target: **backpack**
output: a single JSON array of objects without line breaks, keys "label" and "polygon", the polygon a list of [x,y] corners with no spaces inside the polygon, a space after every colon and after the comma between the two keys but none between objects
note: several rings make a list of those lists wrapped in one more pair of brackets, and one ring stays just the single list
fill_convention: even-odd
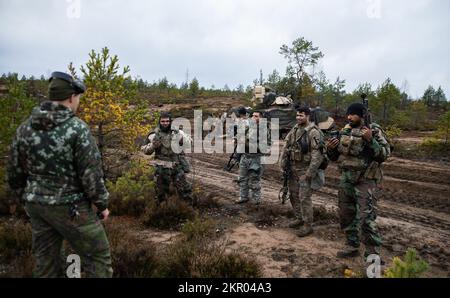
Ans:
[{"label": "backpack", "polygon": [[[389,146],[389,150],[388,155],[386,159],[389,157],[394,150],[394,145],[392,141],[387,135],[385,131],[381,126],[376,123],[372,123],[370,126],[371,129],[377,129],[382,135],[386,141],[388,146]],[[378,162],[380,163],[384,162],[383,160],[382,162]]]}]

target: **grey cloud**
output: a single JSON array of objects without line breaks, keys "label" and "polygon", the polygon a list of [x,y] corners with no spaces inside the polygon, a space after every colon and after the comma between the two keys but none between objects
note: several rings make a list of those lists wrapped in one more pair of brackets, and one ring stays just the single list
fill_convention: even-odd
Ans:
[{"label": "grey cloud", "polygon": [[338,76],[347,80],[347,90],[352,90],[358,83],[368,81],[375,87],[380,84],[389,76],[400,86],[405,79],[409,84],[409,94],[419,97],[429,84],[442,85],[445,91],[450,90],[449,40],[450,22],[445,14],[450,9],[450,2],[442,0],[389,1],[380,0],[380,18],[370,18],[371,7],[377,0],[308,1],[244,0],[127,1],[81,0],[81,18],[73,19],[67,17],[68,1],[60,0],[27,1],[21,0],[0,0],[0,72],[14,71],[29,75],[39,75],[55,69],[64,69],[71,60],[78,66],[86,62],[90,50],[108,46],[114,54],[118,54],[122,65],[130,65],[133,75],[152,81],[164,76],[177,83],[184,81],[187,67],[191,78],[196,76],[202,85],[222,87],[227,84],[233,88],[241,83],[246,85],[259,75],[259,68],[266,74],[276,69],[283,74],[287,63],[278,53],[281,45],[301,36],[313,41],[326,54],[319,67],[324,70],[331,81]]}]

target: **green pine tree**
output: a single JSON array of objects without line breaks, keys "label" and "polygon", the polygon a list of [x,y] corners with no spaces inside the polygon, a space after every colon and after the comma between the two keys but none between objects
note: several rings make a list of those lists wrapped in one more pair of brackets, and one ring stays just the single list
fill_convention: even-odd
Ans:
[{"label": "green pine tree", "polygon": [[403,260],[396,256],[393,260],[393,265],[385,271],[385,277],[390,278],[418,278],[422,276],[428,269],[429,265],[418,256],[415,249],[409,248],[406,252]]}]

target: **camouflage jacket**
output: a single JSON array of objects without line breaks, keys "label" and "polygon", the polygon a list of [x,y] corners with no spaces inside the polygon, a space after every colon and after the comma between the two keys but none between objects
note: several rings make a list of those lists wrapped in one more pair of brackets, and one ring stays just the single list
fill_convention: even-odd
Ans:
[{"label": "camouflage jacket", "polygon": [[36,107],[29,118],[19,126],[11,147],[7,170],[7,179],[10,187],[23,201],[32,202],[48,205],[58,205],[76,202],[85,199],[89,200],[101,211],[107,208],[109,195],[104,183],[101,157],[95,141],[86,123],[76,117],[70,109],[64,106],[50,102],[43,102],[40,107]]},{"label": "camouflage jacket", "polygon": [[293,168],[299,170],[305,170],[305,175],[312,178],[316,176],[319,168],[323,161],[325,152],[324,145],[324,137],[322,131],[313,123],[311,123],[305,127],[302,127],[298,124],[295,125],[288,134],[285,139],[286,143],[283,149],[281,157],[281,167],[284,169],[287,163],[289,158]]},{"label": "camouflage jacket", "polygon": [[373,122],[370,127],[373,134],[372,140],[369,143],[362,138],[361,127],[353,128],[347,124],[341,131],[340,144],[333,150],[328,150],[328,155],[332,161],[337,161],[340,169],[348,176],[352,176],[351,181],[356,182],[362,178],[374,180],[378,183],[382,181],[382,173],[381,164],[391,155],[390,146],[384,133],[380,126]]},{"label": "camouflage jacket", "polygon": [[[140,147],[142,152],[147,155],[155,154],[155,164],[165,167],[170,168],[180,165],[186,173],[190,171],[190,166],[186,158],[183,148],[191,146],[192,142],[191,137],[181,130],[172,129],[170,133],[164,132],[158,127],[148,135],[145,146]],[[175,146],[178,139],[180,146],[174,151],[172,144],[173,141]]]}]

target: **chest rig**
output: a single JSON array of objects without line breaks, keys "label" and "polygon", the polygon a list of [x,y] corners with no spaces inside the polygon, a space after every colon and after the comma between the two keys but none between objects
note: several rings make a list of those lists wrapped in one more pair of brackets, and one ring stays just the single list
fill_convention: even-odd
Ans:
[{"label": "chest rig", "polygon": [[339,152],[344,155],[347,156],[359,156],[363,150],[365,145],[365,142],[363,138],[361,129],[357,128],[358,129],[351,129],[351,130],[347,132],[343,132],[341,135],[339,147]]},{"label": "chest rig", "polygon": [[308,135],[310,130],[309,130],[304,127],[297,127],[294,132],[293,136],[291,140],[290,148],[291,156],[291,160],[297,163],[306,162],[310,162],[310,150],[309,137]]},{"label": "chest rig", "polygon": [[162,132],[159,128],[155,130],[155,134],[154,141],[158,141],[161,142],[161,146],[155,150],[155,158],[158,159],[168,161],[176,161],[178,155],[174,153],[171,147],[172,142],[172,138],[175,137],[176,131],[172,130],[168,132]]},{"label": "chest rig", "polygon": [[338,148],[340,154],[341,154],[338,161],[340,166],[342,169],[359,171],[367,169],[367,168],[371,162],[369,156],[370,155],[368,145],[366,141],[364,140],[363,135],[361,128],[350,128],[344,130],[341,135],[340,142]]}]

